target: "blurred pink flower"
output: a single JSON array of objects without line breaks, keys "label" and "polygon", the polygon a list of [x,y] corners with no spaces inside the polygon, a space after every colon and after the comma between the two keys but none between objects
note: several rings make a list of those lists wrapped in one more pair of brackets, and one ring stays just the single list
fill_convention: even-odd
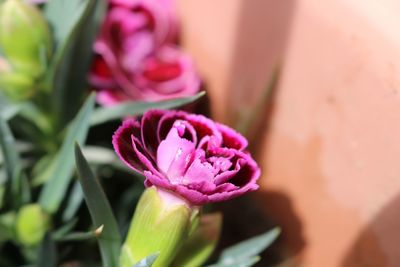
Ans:
[{"label": "blurred pink flower", "polygon": [[95,57],[89,77],[89,82],[98,92],[98,100],[101,104],[108,105],[128,100],[142,100],[153,101],[192,95],[198,91],[200,85],[200,81],[190,57],[175,46],[177,27],[176,17],[172,0],[110,0],[109,9],[97,40],[94,46]]},{"label": "blurred pink flower", "polygon": [[154,185],[159,189],[175,194],[188,201],[193,205],[203,205],[208,203],[228,200],[258,188],[257,181],[260,174],[260,170],[257,164],[246,150],[247,140],[233,129],[213,121],[203,116],[191,114],[181,111],[152,110],[145,113],[141,119],[127,119],[114,134],[113,139],[114,148],[121,159],[131,168],[145,175],[145,185],[149,187]]}]

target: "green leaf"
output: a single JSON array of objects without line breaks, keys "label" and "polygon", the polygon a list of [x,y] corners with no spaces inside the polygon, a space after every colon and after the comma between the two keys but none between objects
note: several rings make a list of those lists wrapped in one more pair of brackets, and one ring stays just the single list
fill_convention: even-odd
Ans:
[{"label": "green leaf", "polygon": [[[0,181],[0,209],[2,209],[4,205],[4,204],[5,188],[3,184],[2,185]],[[0,179],[1,181],[1,177]],[[1,236],[1,232],[0,235]],[[1,238],[0,239],[1,241]]]},{"label": "green leaf", "polygon": [[221,255],[218,262],[220,264],[229,264],[234,263],[240,261],[244,259],[250,259],[259,254],[273,243],[280,234],[280,228],[275,228],[261,235],[252,238],[242,242],[224,250]]},{"label": "green leaf", "polygon": [[76,164],[85,199],[93,222],[96,227],[105,226],[101,234],[98,238],[98,241],[102,258],[103,267],[119,267],[119,258],[121,243],[121,239],[115,218],[105,194],[99,182],[95,177],[89,165],[84,157],[78,144],[75,144],[75,154]]},{"label": "green leaf", "polygon": [[59,45],[69,38],[77,24],[84,11],[84,7],[86,6],[88,1],[72,0],[52,0],[48,1],[44,8],[44,13],[48,22],[51,26],[56,45]]},{"label": "green leaf", "polygon": [[[70,84],[68,85],[70,69],[75,67],[72,61],[73,55],[72,51],[77,41],[77,37],[85,24],[86,24],[89,16],[92,15],[96,5],[97,0],[53,0],[46,3],[45,10],[45,14],[53,30],[57,49],[53,57],[46,79],[47,83],[47,87],[53,89],[53,102],[56,113],[60,119],[65,119],[64,117],[68,111],[68,106],[80,100],[81,99],[67,99],[68,91],[75,88],[69,88]],[[61,125],[65,121],[61,120]]]},{"label": "green leaf", "polygon": [[47,234],[43,240],[39,251],[39,255],[36,267],[56,267],[57,265],[57,253],[55,245],[49,234]]},{"label": "green leaf", "polygon": [[42,133],[47,134],[51,132],[52,131],[52,127],[51,123],[45,113],[42,112],[37,106],[32,103],[28,102],[19,105],[19,114],[24,118],[32,123],[42,131]]},{"label": "green leaf", "polygon": [[29,182],[27,176],[24,174],[22,174],[20,182],[21,182],[19,188],[20,200],[21,204],[26,204],[31,202],[31,198],[32,198],[31,194],[31,190]]},{"label": "green leaf", "polygon": [[211,265],[205,266],[208,267],[250,267],[257,263],[260,259],[261,258],[257,256],[255,257],[249,258],[239,259],[234,262],[228,263],[219,263]]},{"label": "green leaf", "polygon": [[57,237],[53,237],[55,241],[62,242],[79,241],[83,241],[88,240],[94,238],[96,238],[101,231],[102,230],[102,226],[100,226],[99,229],[94,230],[96,231],[80,232],[76,232],[68,234],[63,236]]},{"label": "green leaf", "polygon": [[[95,102],[95,96],[93,93],[88,99],[70,126],[61,148],[54,159],[50,164],[47,170],[42,173],[47,176],[43,180],[47,181],[40,195],[39,202],[46,211],[50,213],[55,213],[64,197],[74,169],[74,162],[73,145],[75,141],[82,143],[85,142],[89,127],[89,120],[93,110]],[[43,179],[37,178],[35,178],[41,180]]]},{"label": "green leaf", "polygon": [[6,121],[10,120],[11,119],[19,113],[21,109],[21,106],[19,105],[3,105],[5,106],[0,106],[0,116]]},{"label": "green leaf", "polygon": [[73,186],[67,202],[67,205],[63,212],[62,219],[64,222],[69,221],[73,218],[81,205],[83,201],[84,195],[83,197],[83,192],[79,182],[77,181],[76,180]]},{"label": "green leaf", "polygon": [[178,107],[195,101],[205,95],[205,92],[203,91],[194,96],[184,98],[180,98],[171,100],[155,102],[129,102],[109,107],[101,107],[95,110],[91,119],[91,125],[97,125],[112,120],[120,119],[124,117],[129,116],[141,115],[149,109],[170,109]]},{"label": "green leaf", "polygon": [[[15,140],[8,125],[1,116],[0,118],[0,143],[4,159],[6,164],[6,168],[7,174],[9,180],[14,180],[19,178],[22,168],[21,162],[18,155],[16,148]],[[16,183],[15,181],[12,183]]]},{"label": "green leaf", "polygon": [[62,91],[64,95],[61,110],[65,122],[71,119],[79,108],[82,103],[83,97],[87,92],[88,84],[87,75],[90,69],[93,55],[93,45],[94,41],[97,36],[100,25],[103,21],[103,18],[109,1],[103,0],[97,0],[95,6],[91,6],[88,15],[84,17],[82,25],[79,29],[79,33],[74,40],[73,44],[68,54],[69,62],[68,68],[66,69],[65,76],[67,77],[63,85],[64,89]]},{"label": "green leaf", "polygon": [[22,187],[23,179],[22,165],[18,154],[17,149],[14,138],[8,125],[0,115],[0,143],[5,163],[6,170],[8,182],[8,188],[11,193],[12,201],[14,202],[14,206],[17,207],[22,204],[21,185]]},{"label": "green leaf", "polygon": [[82,148],[86,158],[91,164],[104,165],[108,165],[111,163],[115,163],[120,162],[120,161],[116,154],[114,150],[108,148],[97,146],[86,146]]},{"label": "green leaf", "polygon": [[60,227],[60,228],[52,232],[52,238],[55,240],[60,239],[65,236],[72,231],[78,222],[78,220],[79,219],[75,218],[73,219],[64,225]]},{"label": "green leaf", "polygon": [[153,254],[152,254],[141,260],[139,262],[132,266],[133,267],[151,267],[157,258],[159,254],[157,253]]}]

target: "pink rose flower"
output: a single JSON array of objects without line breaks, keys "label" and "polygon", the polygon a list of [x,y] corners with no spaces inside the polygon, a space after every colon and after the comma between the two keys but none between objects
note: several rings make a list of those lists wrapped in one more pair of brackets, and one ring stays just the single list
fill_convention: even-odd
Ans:
[{"label": "pink rose flower", "polygon": [[146,187],[154,186],[167,192],[178,195],[193,205],[203,205],[208,203],[228,200],[258,188],[257,182],[261,171],[250,154],[246,152],[247,140],[233,129],[213,121],[201,115],[195,115],[180,111],[151,110],[147,112],[139,119],[126,119],[113,136],[114,149],[123,162],[136,171],[143,174],[146,178],[145,183]]},{"label": "pink rose flower", "polygon": [[110,6],[98,38],[94,46],[95,57],[89,77],[89,81],[94,88],[99,91],[98,100],[101,104],[110,105],[129,100],[139,100],[154,101],[193,95],[199,90],[200,81],[191,58],[173,44],[176,38],[177,28],[176,16],[173,10],[174,6],[172,0],[110,0]]}]

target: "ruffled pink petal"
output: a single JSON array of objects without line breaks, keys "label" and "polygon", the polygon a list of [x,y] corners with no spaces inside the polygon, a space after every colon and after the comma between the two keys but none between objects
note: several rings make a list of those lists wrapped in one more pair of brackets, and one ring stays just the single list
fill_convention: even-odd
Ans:
[{"label": "ruffled pink petal", "polygon": [[224,201],[238,197],[243,195],[243,194],[257,190],[260,187],[256,184],[249,184],[248,186],[242,187],[236,190],[226,192],[226,191],[220,193],[216,193],[208,196],[208,202],[210,203],[215,202],[219,202]]},{"label": "ruffled pink petal", "polygon": [[97,88],[102,89],[116,88],[118,86],[112,75],[112,73],[107,63],[104,59],[101,54],[96,54],[93,61],[91,70],[89,74],[89,81],[91,85]]},{"label": "ruffled pink petal", "polygon": [[[120,55],[120,63],[122,67],[126,73],[130,73],[131,75],[130,79],[135,79],[135,73],[141,70],[143,62],[147,57],[151,55],[155,48],[153,37],[151,33],[147,31],[143,31],[135,34],[126,38],[124,44],[124,53]],[[136,87],[141,87],[139,83]]]},{"label": "ruffled pink petal", "polygon": [[193,159],[195,151],[195,145],[191,142],[181,137],[178,132],[178,128],[172,128],[169,133],[166,139],[161,142],[158,148],[157,153],[157,165],[160,170],[165,174],[166,174],[171,183],[181,183],[184,174],[191,163]]},{"label": "ruffled pink petal", "polygon": [[184,119],[190,123],[196,131],[198,139],[199,140],[206,136],[210,136],[211,137],[209,141],[213,141],[216,145],[220,145],[222,141],[222,137],[220,132],[219,132],[215,126],[215,123],[211,120],[201,115],[185,113]]},{"label": "ruffled pink petal", "polygon": [[228,192],[233,191],[238,189],[238,187],[234,185],[229,183],[227,183],[219,185],[215,188],[214,193],[214,194],[217,193]]},{"label": "ruffled pink petal", "polygon": [[115,150],[120,159],[126,164],[134,170],[140,173],[147,169],[145,165],[141,162],[139,156],[135,152],[132,143],[132,134],[133,136],[137,135],[137,131],[140,130],[140,124],[136,121],[132,119],[124,120],[122,127],[121,125],[114,134],[112,138],[112,142]]},{"label": "ruffled pink petal", "polygon": [[110,0],[112,5],[119,7],[123,7],[132,10],[142,10],[151,16],[153,22],[153,28],[157,42],[160,44],[167,42],[171,42],[175,41],[177,32],[178,25],[176,17],[177,17],[175,10],[175,4],[173,0]]},{"label": "ruffled pink petal", "polygon": [[173,185],[169,183],[167,179],[159,176],[155,175],[148,171],[145,171],[144,174],[146,178],[145,185],[147,187],[153,186],[160,187],[164,189],[169,190],[181,196],[186,199],[193,205],[203,205],[209,202],[208,196],[199,192],[195,190],[193,190],[181,185]]},{"label": "ruffled pink petal", "polygon": [[182,111],[171,111],[163,116],[159,124],[158,130],[159,140],[163,140],[176,120],[183,120],[188,122],[193,128],[197,136],[196,140],[200,140],[207,136],[211,137],[216,146],[222,142],[222,137],[215,126],[213,121],[201,115],[190,114],[186,112]]},{"label": "ruffled pink petal", "polygon": [[210,163],[205,162],[201,162],[200,159],[195,159],[185,173],[183,179],[183,185],[187,185],[193,189],[197,188],[200,192],[210,192],[215,189],[215,185],[213,179],[214,177],[213,172],[213,168]]},{"label": "ruffled pink petal", "polygon": [[155,161],[156,161],[157,148],[158,148],[160,141],[159,141],[157,132],[158,130],[158,125],[161,118],[168,111],[162,110],[149,110],[143,115],[141,123],[142,127],[141,129],[142,141],[145,148]]},{"label": "ruffled pink petal", "polygon": [[222,146],[239,150],[243,150],[244,149],[248,146],[248,142],[246,138],[231,128],[224,125],[223,124],[215,123],[216,126],[221,133],[222,134],[223,142]]},{"label": "ruffled pink petal", "polygon": [[192,95],[199,91],[201,82],[193,62],[189,56],[176,47],[170,46],[165,46],[160,48],[151,56],[147,58],[142,63],[144,67],[142,72],[135,76],[135,81],[140,88],[142,88],[148,92],[146,96],[148,100],[157,100],[157,101]]},{"label": "ruffled pink petal", "polygon": [[240,166],[240,170],[229,180],[229,183],[233,184],[236,186],[241,187],[245,187],[250,186],[256,184],[256,183],[259,178],[260,174],[260,170],[257,164],[252,158],[251,156],[243,152],[239,151],[237,151],[238,156],[239,158],[238,162]]},{"label": "ruffled pink petal", "polygon": [[133,150],[137,157],[140,161],[145,167],[144,169],[148,170],[156,174],[159,174],[158,170],[157,170],[154,162],[153,162],[151,158],[145,150],[142,144],[137,138],[132,135],[131,137],[132,139],[132,144]]},{"label": "ruffled pink petal", "polygon": [[207,159],[208,162],[212,163],[212,166],[214,175],[216,175],[222,172],[226,172],[227,171],[231,168],[232,164],[231,160],[227,158],[221,157],[212,156]]},{"label": "ruffled pink petal", "polygon": [[94,48],[95,52],[101,55],[104,59],[112,72],[113,76],[115,80],[119,85],[120,91],[129,97],[127,98],[131,100],[134,99],[141,99],[143,98],[142,94],[127,76],[119,64],[118,60],[110,47],[105,42],[100,39],[95,42]]}]

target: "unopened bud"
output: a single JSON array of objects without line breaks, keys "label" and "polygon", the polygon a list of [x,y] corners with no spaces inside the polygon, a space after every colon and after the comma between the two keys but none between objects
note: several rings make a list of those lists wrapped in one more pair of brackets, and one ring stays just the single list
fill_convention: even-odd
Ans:
[{"label": "unopened bud", "polygon": [[19,211],[17,215],[16,226],[16,232],[18,241],[24,245],[29,246],[34,246],[39,244],[43,238],[50,225],[50,220],[49,215],[45,213],[41,207],[37,204],[30,204],[22,207]]},{"label": "unopened bud", "polygon": [[49,28],[46,22],[38,8],[21,0],[5,0],[0,6],[0,48],[16,72],[21,72],[29,75],[35,78],[42,74],[45,69],[45,64],[51,53],[52,46],[52,42]]}]

